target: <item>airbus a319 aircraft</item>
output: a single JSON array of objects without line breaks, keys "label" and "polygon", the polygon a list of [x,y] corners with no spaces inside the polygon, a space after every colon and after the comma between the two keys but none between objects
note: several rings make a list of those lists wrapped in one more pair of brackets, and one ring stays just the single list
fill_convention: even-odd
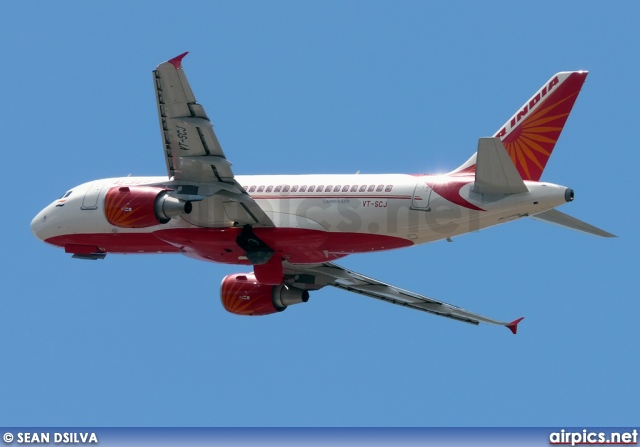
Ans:
[{"label": "airbus a319 aircraft", "polygon": [[187,52],[159,65],[152,75],[168,176],[108,178],[76,186],[38,213],[31,223],[32,232],[44,242],[60,247],[77,259],[103,259],[107,253],[180,253],[199,260],[251,266],[252,272],[227,275],[222,281],[220,296],[226,311],[242,315],[268,315],[307,301],[311,292],[329,285],[394,304],[477,325],[481,322],[506,326],[515,334],[521,318],[508,322],[494,320],[420,294],[404,290],[341,267],[332,262],[350,254],[396,249],[445,239],[528,216],[603,237],[614,236],[554,209],[574,199],[572,189],[539,180],[588,73],[584,71],[562,72],[551,77],[493,136],[479,139],[476,153],[457,169],[445,175],[365,174],[337,175],[333,174],[236,176],[219,143],[203,106],[196,101],[181,64]]}]

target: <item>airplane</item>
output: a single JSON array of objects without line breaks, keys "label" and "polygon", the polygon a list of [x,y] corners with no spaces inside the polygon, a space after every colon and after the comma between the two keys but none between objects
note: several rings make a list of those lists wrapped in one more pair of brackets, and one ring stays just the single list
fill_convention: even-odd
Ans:
[{"label": "airplane", "polygon": [[479,138],[476,152],[463,164],[447,174],[389,174],[235,175],[202,105],[197,102],[181,64],[186,52],[161,64],[152,72],[167,175],[156,177],[125,177],[96,180],[74,187],[38,213],[31,223],[32,233],[43,242],[62,248],[75,259],[102,260],[109,253],[178,253],[200,260],[253,267],[251,272],[231,274],[223,278],[219,295],[225,310],[238,315],[269,315],[309,300],[309,293],[330,286],[391,303],[476,325],[481,322],[505,326],[515,335],[521,318],[502,322],[377,280],[340,266],[332,262],[351,254],[396,249],[442,240],[526,217],[530,217],[602,237],[616,236],[554,209],[574,199],[573,189],[539,180],[587,76],[587,70],[555,73],[492,137]]}]

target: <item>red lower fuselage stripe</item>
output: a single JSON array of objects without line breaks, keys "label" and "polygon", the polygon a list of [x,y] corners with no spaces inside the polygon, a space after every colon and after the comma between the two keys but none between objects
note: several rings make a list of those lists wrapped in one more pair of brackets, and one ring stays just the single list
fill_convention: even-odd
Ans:
[{"label": "red lower fuselage stripe", "polygon": [[[72,234],[53,237],[46,240],[50,244],[62,247],[69,245],[93,246],[105,253],[182,253],[199,259],[232,264],[249,264],[243,257],[245,253],[235,242],[241,228],[188,228],[186,229],[169,229],[150,232],[136,232]],[[254,233],[279,255],[293,263],[315,263],[338,259],[352,253],[362,253],[399,248],[414,245],[411,240],[393,236],[359,233],[330,232],[295,228],[255,228]]]}]

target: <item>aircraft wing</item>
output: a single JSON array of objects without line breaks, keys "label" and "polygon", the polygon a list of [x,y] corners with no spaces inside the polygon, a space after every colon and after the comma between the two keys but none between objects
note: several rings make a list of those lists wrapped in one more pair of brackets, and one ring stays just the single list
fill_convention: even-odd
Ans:
[{"label": "aircraft wing", "polygon": [[181,64],[186,52],[176,57],[159,65],[153,74],[157,105],[167,171],[170,181],[167,185],[183,193],[174,195],[189,200],[197,200],[216,195],[235,202],[244,209],[253,222],[246,222],[263,226],[275,226],[264,212],[237,182],[231,169],[231,164],[226,157],[219,143],[210,121],[202,105],[197,103]]},{"label": "aircraft wing", "polygon": [[477,325],[481,322],[505,326],[515,334],[517,330],[517,325],[523,318],[518,319],[511,322],[504,322],[485,317],[465,310],[461,308],[409,291],[393,286],[347,269],[332,263],[327,263],[311,265],[293,265],[285,263],[285,275],[291,279],[290,285],[302,288],[320,288],[327,285],[331,286],[409,308],[468,323]]}]

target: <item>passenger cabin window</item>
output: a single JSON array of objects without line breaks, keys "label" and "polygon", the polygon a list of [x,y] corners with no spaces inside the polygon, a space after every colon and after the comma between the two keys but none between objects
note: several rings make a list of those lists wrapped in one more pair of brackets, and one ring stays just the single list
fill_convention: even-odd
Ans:
[{"label": "passenger cabin window", "polygon": [[257,192],[263,192],[265,188],[265,186],[261,186],[259,187]]},{"label": "passenger cabin window", "polygon": [[384,185],[378,185],[377,189],[376,187],[376,192],[382,192],[384,188]]},{"label": "passenger cabin window", "polygon": [[247,186],[243,186],[243,189],[246,191],[248,191],[248,187]]},{"label": "passenger cabin window", "polygon": [[335,192],[340,192],[341,188],[341,186],[340,185],[336,185],[333,190]]},{"label": "passenger cabin window", "polygon": [[354,185],[352,186],[350,191],[352,192],[356,192],[358,188],[358,186],[356,185]]},{"label": "passenger cabin window", "polygon": [[292,192],[296,192],[298,191],[298,187],[299,186],[296,185],[292,186],[291,191]]},{"label": "passenger cabin window", "polygon": [[385,189],[385,192],[391,192],[393,187],[393,185],[387,185]]},{"label": "passenger cabin window", "polygon": [[249,192],[254,192],[256,190],[256,186],[254,185],[255,186],[251,186]]},{"label": "passenger cabin window", "polygon": [[307,186],[306,185],[302,185],[300,188],[300,192],[305,192],[307,188]]},{"label": "passenger cabin window", "polygon": [[285,185],[283,188],[283,192],[289,192],[290,187],[288,186],[290,185]]},{"label": "passenger cabin window", "polygon": [[371,185],[369,186],[367,191],[369,192],[373,192],[375,188],[375,185]]},{"label": "passenger cabin window", "polygon": [[323,185],[319,185],[317,188],[316,192],[322,192],[323,190]]},{"label": "passenger cabin window", "polygon": [[342,189],[342,192],[348,192],[349,190],[349,185],[345,185]]},{"label": "passenger cabin window", "polygon": [[266,188],[266,192],[268,193],[272,192],[273,188],[273,186],[269,186]]},{"label": "passenger cabin window", "polygon": [[276,186],[275,189],[274,193],[275,192],[280,192],[282,188],[282,186]]},{"label": "passenger cabin window", "polygon": [[316,185],[313,185],[309,186],[308,192],[314,192],[315,186]]},{"label": "passenger cabin window", "polygon": [[367,186],[366,185],[362,185],[359,189],[359,192],[365,192],[367,188]]}]

